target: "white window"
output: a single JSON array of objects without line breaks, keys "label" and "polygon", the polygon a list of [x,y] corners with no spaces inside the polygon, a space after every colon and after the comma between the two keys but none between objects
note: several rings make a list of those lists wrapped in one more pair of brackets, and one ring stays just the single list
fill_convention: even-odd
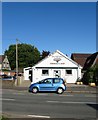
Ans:
[{"label": "white window", "polygon": [[42,70],[42,75],[49,75],[49,70]]}]

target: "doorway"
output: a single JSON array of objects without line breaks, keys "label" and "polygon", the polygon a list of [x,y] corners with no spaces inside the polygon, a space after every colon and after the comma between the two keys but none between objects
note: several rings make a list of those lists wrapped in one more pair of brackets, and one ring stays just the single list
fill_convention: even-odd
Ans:
[{"label": "doorway", "polygon": [[32,70],[29,70],[29,78],[32,83]]},{"label": "doorway", "polygon": [[61,71],[59,70],[54,70],[54,77],[58,78],[61,77]]}]

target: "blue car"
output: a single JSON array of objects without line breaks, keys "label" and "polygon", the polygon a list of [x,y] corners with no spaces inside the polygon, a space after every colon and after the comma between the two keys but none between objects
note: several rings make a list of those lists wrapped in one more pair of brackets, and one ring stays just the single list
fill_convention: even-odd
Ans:
[{"label": "blue car", "polygon": [[45,79],[40,81],[36,83],[30,85],[29,90],[31,92],[36,93],[42,91],[55,91],[59,94],[61,94],[66,90],[66,86],[64,80],[61,78],[47,78]]}]

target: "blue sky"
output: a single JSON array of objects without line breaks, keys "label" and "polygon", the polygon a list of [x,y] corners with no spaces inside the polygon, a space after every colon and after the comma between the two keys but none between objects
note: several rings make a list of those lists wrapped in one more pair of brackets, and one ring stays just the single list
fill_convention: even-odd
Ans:
[{"label": "blue sky", "polygon": [[65,54],[71,55],[71,53],[92,53],[96,52],[96,3],[94,2],[45,2],[6,2],[2,3],[2,52],[3,52],[7,49],[8,49],[9,45],[17,43],[16,42],[16,38],[18,38],[20,42],[21,43],[25,43],[33,45],[38,48],[39,51],[42,52],[42,50],[53,52],[56,50],[59,50]]}]

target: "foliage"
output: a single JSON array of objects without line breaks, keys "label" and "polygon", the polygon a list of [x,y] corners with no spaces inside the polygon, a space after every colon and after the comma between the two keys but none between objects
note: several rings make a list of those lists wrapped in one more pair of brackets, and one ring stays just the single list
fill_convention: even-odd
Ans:
[{"label": "foliage", "polygon": [[87,73],[88,83],[90,83],[95,82],[93,78],[94,78],[94,68],[90,67],[92,68],[88,69]]},{"label": "foliage", "polygon": [[[37,48],[29,44],[18,44],[18,64],[19,68],[31,67],[35,64],[40,60],[40,53]],[[14,44],[15,45],[10,45],[8,50],[5,51],[5,55],[9,56],[8,57],[9,62],[12,70],[16,68],[16,45]]]},{"label": "foliage", "polygon": [[77,79],[77,82],[81,82],[81,80],[79,76]]},{"label": "foliage", "polygon": [[94,73],[94,77],[96,85],[98,85],[98,65],[96,65],[95,68]]},{"label": "foliage", "polygon": [[7,55],[11,68],[14,69],[15,68],[15,64],[16,54],[15,55],[16,51],[16,46],[14,45],[10,45],[8,50],[6,50],[4,54]]},{"label": "foliage", "polygon": [[86,84],[93,82],[97,84],[95,85],[98,85],[98,65],[96,65],[94,66],[89,68],[86,72],[83,77],[83,82]]},{"label": "foliage", "polygon": [[9,119],[3,116],[0,118],[0,120],[9,120]]},{"label": "foliage", "polygon": [[51,53],[49,51],[45,51],[43,50],[42,52],[41,59],[43,59]]},{"label": "foliage", "polygon": [[6,69],[2,69],[2,71],[7,71],[7,72],[11,70]]}]

